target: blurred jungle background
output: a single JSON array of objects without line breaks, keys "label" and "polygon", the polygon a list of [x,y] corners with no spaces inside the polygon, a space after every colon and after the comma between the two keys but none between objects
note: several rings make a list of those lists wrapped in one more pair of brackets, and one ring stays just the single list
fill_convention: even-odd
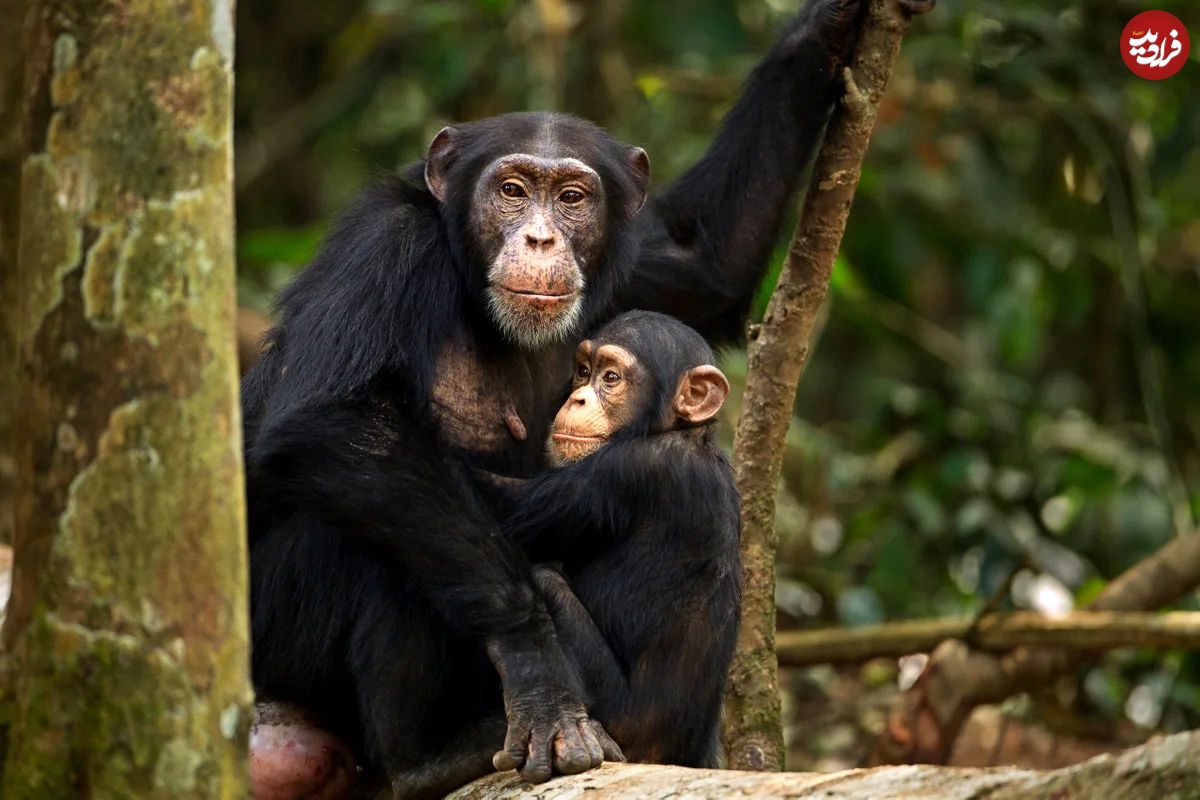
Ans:
[{"label": "blurred jungle background", "polygon": [[[1194,528],[1200,507],[1200,71],[1196,53],[1180,75],[1157,84],[1132,77],[1118,56],[1119,33],[1143,2],[946,1],[917,23],[906,42],[870,151],[811,363],[801,383],[779,505],[778,599],[781,629],[861,624],[977,612],[990,601],[1054,613],[1082,605],[1107,581],[1178,533]],[[331,217],[371,175],[416,159],[441,125],[510,110],[557,109],[585,115],[649,151],[657,181],[673,177],[700,154],[745,75],[799,0],[382,0],[293,3],[240,0],[237,24],[237,190],[241,305],[269,314],[270,297],[308,260]],[[1120,651],[974,718],[955,751],[956,763],[1020,762],[1047,767],[1144,739],[1153,732],[1200,728],[1200,655]],[[919,671],[920,660],[785,671],[790,769],[824,769],[858,765],[884,722],[885,703]],[[1199,34],[1200,3],[1159,2]],[[723,362],[734,379],[745,369],[743,356],[732,351]]]}]

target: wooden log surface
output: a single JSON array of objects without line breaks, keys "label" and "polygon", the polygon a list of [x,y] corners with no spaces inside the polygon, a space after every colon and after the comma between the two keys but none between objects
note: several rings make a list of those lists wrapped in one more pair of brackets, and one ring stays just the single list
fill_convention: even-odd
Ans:
[{"label": "wooden log surface", "polygon": [[828,773],[774,773],[692,769],[657,765],[611,764],[584,775],[561,777],[537,786],[526,785],[513,772],[492,774],[449,795],[447,800],[630,800],[715,800],[729,798],[787,798],[791,800],[926,800],[1020,800],[1040,798],[1059,800],[1181,800],[1200,797],[1200,731],[1154,739],[1146,744],[1118,754],[1100,756],[1076,765],[1047,772],[1014,767],[956,768],[925,765],[890,766]]}]

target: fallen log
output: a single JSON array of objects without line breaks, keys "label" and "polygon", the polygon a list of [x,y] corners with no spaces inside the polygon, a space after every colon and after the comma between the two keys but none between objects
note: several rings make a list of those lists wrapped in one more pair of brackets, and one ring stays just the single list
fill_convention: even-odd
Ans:
[{"label": "fallen log", "polygon": [[919,765],[878,767],[830,773],[774,773],[692,769],[657,765],[607,764],[598,771],[558,778],[536,787],[523,783],[513,772],[492,774],[449,795],[447,800],[579,800],[650,800],[667,797],[690,800],[737,798],[787,798],[791,800],[966,800],[985,797],[989,800],[1024,800],[1028,798],[1054,798],[1062,800],[1162,800],[1200,797],[1200,731],[1154,739],[1146,744],[1115,755],[1102,755],[1077,765],[1047,772],[1013,767],[974,769]]}]

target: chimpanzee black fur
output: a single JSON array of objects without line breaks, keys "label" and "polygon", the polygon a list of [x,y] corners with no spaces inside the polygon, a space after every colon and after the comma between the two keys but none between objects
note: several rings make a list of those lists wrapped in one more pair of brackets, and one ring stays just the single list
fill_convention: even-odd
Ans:
[{"label": "chimpanzee black fur", "polygon": [[[542,442],[568,387],[574,341],[625,308],[667,311],[714,340],[736,337],[778,234],[782,214],[841,86],[840,70],[851,49],[863,0],[810,0],[755,71],[703,159],[631,219],[622,210],[637,207],[640,177],[629,169],[628,148],[587,122],[555,113],[509,115],[462,125],[444,204],[429,191],[420,163],[365,191],[333,228],[313,263],[279,298],[279,324],[271,333],[262,359],[242,384],[251,539],[253,677],[259,693],[305,705],[354,746],[368,767],[383,770],[400,794],[434,793],[490,768],[482,752],[502,745],[531,781],[596,766],[606,745],[594,730],[523,552],[504,538],[481,499],[472,469],[530,477],[543,465]],[[585,290],[583,313],[564,343],[526,352],[501,335],[480,296],[487,264],[481,264],[467,198],[481,168],[498,155],[518,152],[579,159],[599,174],[609,201],[603,255]],[[464,342],[476,374],[493,374],[528,432],[497,451],[446,440],[446,427],[430,410],[440,355],[449,341]],[[646,461],[663,470],[684,470],[685,455]],[[623,513],[653,515],[651,500],[635,499]],[[673,688],[664,667],[660,690]]]}]

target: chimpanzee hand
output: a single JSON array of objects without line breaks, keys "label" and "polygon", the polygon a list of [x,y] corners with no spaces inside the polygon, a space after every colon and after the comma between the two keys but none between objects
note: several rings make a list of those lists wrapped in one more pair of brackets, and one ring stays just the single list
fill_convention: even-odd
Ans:
[{"label": "chimpanzee hand", "polygon": [[545,782],[555,773],[574,774],[598,767],[605,761],[625,761],[623,754],[599,723],[588,718],[583,706],[568,693],[537,690],[506,698],[508,726],[504,750],[497,752],[493,759],[493,766],[498,770],[519,769],[522,777],[531,783]]},{"label": "chimpanzee hand", "polygon": [[503,750],[496,753],[492,765],[498,770],[519,769],[522,778],[532,783],[545,782],[555,773],[574,774],[598,767],[604,761],[625,761],[621,750],[597,722],[588,718],[585,708],[578,698],[578,690],[572,686],[566,665],[556,643],[551,640],[552,647],[538,651],[510,648],[494,643],[489,645],[489,651],[501,675],[508,726]]},{"label": "chimpanzee hand", "polygon": [[788,45],[802,48],[817,47],[825,51],[837,66],[843,64],[848,60],[857,38],[860,21],[865,11],[868,0],[808,0],[796,19],[792,31],[785,40]]},{"label": "chimpanzee hand", "polygon": [[[835,66],[840,66],[848,61],[856,41],[860,24],[869,0],[808,0],[797,19],[792,33],[788,38],[789,42],[814,44],[825,49],[833,59]],[[895,0],[903,10],[912,15],[924,14],[932,10],[937,0]]]}]

